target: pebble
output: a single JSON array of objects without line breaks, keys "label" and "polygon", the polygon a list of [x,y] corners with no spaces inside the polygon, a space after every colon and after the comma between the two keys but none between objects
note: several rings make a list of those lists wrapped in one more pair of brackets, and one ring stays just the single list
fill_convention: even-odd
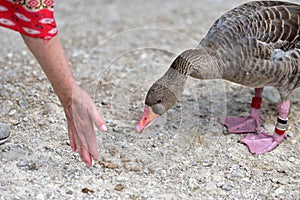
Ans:
[{"label": "pebble", "polygon": [[191,97],[192,95],[192,93],[190,91],[186,90],[185,89],[182,95],[185,97]]},{"label": "pebble", "polygon": [[19,91],[17,91],[13,93],[12,96],[14,98],[18,98],[22,96],[22,93]]},{"label": "pebble", "polygon": [[289,157],[288,160],[293,163],[294,161],[295,163],[295,158],[293,157]]},{"label": "pebble", "polygon": [[25,161],[19,161],[16,165],[18,166],[16,167],[22,168],[27,166],[27,162]]},{"label": "pebble", "polygon": [[232,178],[242,178],[246,176],[242,173],[238,171],[233,171],[231,175]]},{"label": "pebble", "polygon": [[13,58],[14,54],[11,52],[9,53],[8,54],[7,52],[6,57],[10,59]]},{"label": "pebble", "polygon": [[117,184],[114,189],[117,191],[122,191],[125,187],[125,186],[121,184]]},{"label": "pebble", "polygon": [[274,195],[277,196],[278,196],[285,193],[285,191],[284,186],[282,186],[278,187],[274,192]]},{"label": "pebble", "polygon": [[101,103],[101,105],[103,105],[104,106],[109,105],[109,101],[107,99],[103,99]]},{"label": "pebble", "polygon": [[12,109],[8,114],[10,116],[12,116],[16,114],[17,112],[17,110],[16,109]]},{"label": "pebble", "polygon": [[208,161],[203,161],[202,164],[203,167],[210,167],[212,164],[212,162]]},{"label": "pebble", "polygon": [[118,150],[114,147],[110,147],[112,148],[109,148],[109,152],[111,156],[116,156],[118,154]]},{"label": "pebble", "polygon": [[212,191],[217,189],[217,186],[215,182],[213,181],[209,181],[206,185],[205,189],[208,191]]},{"label": "pebble", "polygon": [[4,123],[0,122],[0,135],[2,135],[6,137],[10,135],[10,129],[8,125]]},{"label": "pebble", "polygon": [[18,103],[22,109],[26,109],[28,107],[28,103],[27,100],[22,98],[22,99],[19,100]]},{"label": "pebble", "polygon": [[191,190],[195,190],[199,188],[199,185],[197,179],[193,178],[189,178],[188,182],[188,186]]},{"label": "pebble", "polygon": [[140,56],[141,59],[145,59],[149,56],[145,53],[142,53]]},{"label": "pebble", "polygon": [[74,192],[70,189],[66,191],[66,194],[72,195]]},{"label": "pebble", "polygon": [[144,157],[143,157],[139,160],[145,165],[146,165],[150,163],[151,161],[148,159]]},{"label": "pebble", "polygon": [[225,185],[222,185],[221,189],[226,191],[230,191],[231,189],[229,185],[227,184],[223,184]]},{"label": "pebble", "polygon": [[44,200],[45,198],[46,197],[42,194],[38,194],[35,198],[37,200]]},{"label": "pebble", "polygon": [[9,100],[6,100],[1,103],[3,104],[0,104],[0,116],[3,115],[7,114],[11,109],[11,107],[13,104],[13,102]]},{"label": "pebble", "polygon": [[120,161],[123,162],[131,162],[131,158],[124,158]]},{"label": "pebble", "polygon": [[7,96],[7,93],[5,89],[0,82],[0,96],[4,96],[3,97]]}]

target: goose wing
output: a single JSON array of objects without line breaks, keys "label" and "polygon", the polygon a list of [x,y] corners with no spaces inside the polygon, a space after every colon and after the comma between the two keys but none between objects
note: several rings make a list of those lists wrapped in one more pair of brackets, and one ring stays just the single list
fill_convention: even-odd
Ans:
[{"label": "goose wing", "polygon": [[265,59],[283,60],[296,59],[300,59],[300,6],[296,4],[286,2],[274,1],[256,1],[254,2],[246,3],[226,13],[215,22],[204,39],[199,43],[198,49],[204,46],[222,50],[223,47],[223,53],[228,52],[228,48],[234,52],[244,52],[243,56],[247,56]]}]

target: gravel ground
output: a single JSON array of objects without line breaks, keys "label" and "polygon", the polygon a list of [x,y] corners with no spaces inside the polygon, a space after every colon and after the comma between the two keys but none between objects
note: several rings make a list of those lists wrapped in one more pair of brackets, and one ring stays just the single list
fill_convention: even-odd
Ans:
[{"label": "gravel ground", "polygon": [[[134,128],[143,110],[145,95],[152,83],[164,73],[176,55],[189,48],[194,48],[206,33],[212,23],[226,11],[244,2],[240,0],[229,1],[211,0],[194,1],[190,0],[147,1],[95,0],[63,0],[56,3],[56,15],[61,38],[78,82],[92,95],[102,115],[110,126],[107,134],[97,133],[101,159],[88,169],[79,160],[78,154],[72,152],[68,142],[66,122],[63,111],[58,100],[45,76],[17,33],[1,28],[0,85],[0,121],[9,125],[12,133],[11,139],[0,147],[0,199],[195,199],[300,199],[300,138],[299,134],[300,116],[300,92],[295,91],[291,99],[290,126],[287,132],[288,138],[277,148],[271,152],[263,155],[251,155],[245,145],[238,143],[242,135],[226,135],[226,131],[218,122],[218,117],[225,115],[238,116],[247,115],[253,89],[220,80],[201,80],[189,79],[181,101],[154,125],[141,135],[135,133]],[[277,113],[278,93],[273,89],[267,87],[262,110],[266,118],[264,128],[272,132]]]}]

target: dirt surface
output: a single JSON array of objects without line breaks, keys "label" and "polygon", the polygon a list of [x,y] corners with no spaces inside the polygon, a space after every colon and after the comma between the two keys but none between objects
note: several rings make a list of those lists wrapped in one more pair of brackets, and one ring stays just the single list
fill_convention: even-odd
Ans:
[{"label": "dirt surface", "polygon": [[[263,155],[251,155],[245,145],[238,143],[242,135],[225,135],[226,131],[218,122],[218,118],[225,115],[236,116],[248,115],[253,89],[220,80],[201,80],[189,79],[181,101],[176,105],[154,125],[141,135],[135,133],[134,128],[144,108],[144,99],[147,91],[153,82],[163,74],[177,55],[184,50],[195,47],[204,36],[212,23],[226,11],[244,2],[236,0],[232,1],[210,0],[197,1],[187,0],[158,1],[84,0],[65,0],[56,2],[56,15],[60,36],[77,80],[93,97],[102,115],[110,126],[107,134],[97,133],[100,155],[99,162],[88,168],[80,161],[77,153],[72,152],[68,142],[66,121],[60,104],[45,76],[17,33],[1,28],[0,33],[0,121],[9,125],[12,133],[11,139],[0,147],[0,199],[195,199],[300,199],[300,137],[299,133],[300,117],[299,91],[295,91],[291,99],[290,126],[287,132],[288,137],[280,146],[271,152]],[[265,129],[272,132],[274,128],[277,112],[278,95],[274,89],[267,88],[262,110],[266,118]]]}]

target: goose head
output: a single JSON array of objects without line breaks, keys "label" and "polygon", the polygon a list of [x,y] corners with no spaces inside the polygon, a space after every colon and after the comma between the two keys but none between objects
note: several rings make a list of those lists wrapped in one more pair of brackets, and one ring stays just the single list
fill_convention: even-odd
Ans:
[{"label": "goose head", "polygon": [[146,128],[150,126],[153,122],[166,112],[176,103],[178,99],[175,94],[170,87],[168,87],[162,84],[156,83],[154,83],[148,92],[145,101],[145,107],[144,112],[141,118],[136,127],[136,132],[139,133],[143,132]]}]

